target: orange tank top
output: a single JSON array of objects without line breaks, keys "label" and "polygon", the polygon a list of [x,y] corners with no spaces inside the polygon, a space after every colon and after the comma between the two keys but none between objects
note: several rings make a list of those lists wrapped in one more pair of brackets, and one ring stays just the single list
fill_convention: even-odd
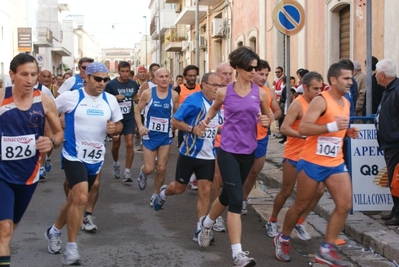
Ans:
[{"label": "orange tank top", "polygon": [[[316,136],[309,136],[307,137],[303,148],[299,158],[315,164],[326,167],[335,167],[341,165],[344,161],[342,147],[344,138],[346,134],[346,130],[342,130],[338,132],[331,132]],[[326,109],[324,114],[317,119],[316,124],[326,124],[335,121],[335,117],[345,117],[349,120],[350,112],[350,105],[347,99],[343,98],[344,105],[340,106],[330,95],[329,91],[325,91],[320,94],[326,101]]]},{"label": "orange tank top", "polygon": [[[288,136],[287,141],[284,148],[284,158],[292,160],[297,162],[299,158],[300,152],[303,147],[305,143],[305,139],[301,138],[292,137]],[[301,105],[302,109],[302,116],[304,115],[308,107],[309,103],[304,99],[302,95],[300,95],[293,101],[299,101]],[[300,121],[301,123],[301,119],[297,119],[290,127],[298,132]]]},{"label": "orange tank top", "polygon": [[189,89],[184,85],[186,84],[181,84],[180,87],[179,100],[179,104],[180,104],[190,95],[195,92],[197,92],[201,90],[199,83],[198,85],[197,83],[194,89]]},{"label": "orange tank top", "polygon": [[[268,128],[266,128],[262,127],[258,122],[257,125],[257,140],[261,140],[266,137],[268,130]],[[272,100],[270,92],[270,90],[267,86],[263,86],[260,88],[263,88],[267,94],[268,100],[268,106],[271,111],[271,104]]]}]

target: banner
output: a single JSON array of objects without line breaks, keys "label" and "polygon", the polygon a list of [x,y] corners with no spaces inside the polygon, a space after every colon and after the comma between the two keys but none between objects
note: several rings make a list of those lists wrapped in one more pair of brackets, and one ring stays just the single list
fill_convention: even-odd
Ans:
[{"label": "banner", "polygon": [[352,179],[353,195],[353,211],[389,211],[392,209],[393,203],[390,192],[390,190],[387,186],[387,173],[386,164],[384,159],[383,152],[379,147],[377,141],[377,132],[373,124],[352,124],[351,127],[356,127],[360,129],[359,135],[357,139],[350,139],[350,143],[349,147],[350,151],[350,171]]}]

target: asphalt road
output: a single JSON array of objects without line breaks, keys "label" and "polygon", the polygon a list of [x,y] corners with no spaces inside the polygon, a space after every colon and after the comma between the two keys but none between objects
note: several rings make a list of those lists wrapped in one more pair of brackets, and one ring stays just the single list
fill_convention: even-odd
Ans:
[{"label": "asphalt road", "polygon": [[[116,180],[112,175],[112,158],[110,154],[111,143],[107,142],[107,154],[101,177],[100,195],[94,213],[99,231],[93,235],[82,231],[78,235],[78,244],[83,266],[205,266],[231,266],[231,251],[227,233],[215,233],[216,243],[207,248],[202,248],[192,240],[196,225],[196,209],[197,191],[188,190],[182,195],[169,197],[162,211],[156,212],[149,206],[149,200],[152,193],[154,174],[149,177],[147,187],[143,192],[138,189],[136,179],[142,162],[142,153],[136,152],[131,172],[134,183],[124,183],[122,179]],[[59,166],[59,156],[60,150],[55,150],[52,157],[53,168],[47,175],[47,179],[40,182],[30,205],[14,235],[11,248],[12,254],[12,266],[38,266],[45,267],[62,266],[61,255],[52,255],[47,252],[47,242],[44,238],[44,231],[54,222],[65,199],[63,188],[64,173]],[[297,267],[308,266],[310,260],[308,256],[317,246],[318,239],[308,243],[297,241],[293,242],[296,248],[291,252],[292,262],[288,263],[279,262],[275,259],[272,241],[266,234],[264,227],[264,222],[254,210],[250,208],[248,214],[243,217],[243,235],[242,242],[243,250],[250,251],[250,255],[256,259],[258,266],[293,266]],[[167,184],[174,179],[176,160],[178,152],[175,144],[173,144],[168,166],[166,180]],[[125,150],[122,146],[120,153],[121,165],[124,166],[124,156]],[[63,246],[66,242],[66,227],[62,231]]]}]

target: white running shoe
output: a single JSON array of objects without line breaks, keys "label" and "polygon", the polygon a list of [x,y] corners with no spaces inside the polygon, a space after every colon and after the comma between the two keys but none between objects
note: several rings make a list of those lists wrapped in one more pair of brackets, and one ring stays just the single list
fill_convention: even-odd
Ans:
[{"label": "white running shoe", "polygon": [[217,232],[226,232],[226,229],[225,222],[221,216],[219,216],[216,220],[213,225],[213,230]]},{"label": "white running shoe", "polygon": [[201,230],[198,234],[198,244],[202,247],[207,247],[210,245],[212,232],[212,227],[208,229],[203,224],[203,222],[206,216],[202,216],[200,219],[201,225]]},{"label": "white running shoe", "polygon": [[80,265],[80,256],[78,251],[78,247],[77,246],[74,248],[65,248],[64,255],[63,253],[62,263],[65,265]]},{"label": "white running shoe", "polygon": [[234,257],[233,262],[233,267],[251,267],[256,265],[254,258],[248,257],[249,253],[248,251],[245,252],[241,251]]},{"label": "white running shoe", "polygon": [[267,235],[272,238],[273,238],[279,235],[278,231],[278,227],[277,222],[272,222],[268,221],[265,226],[266,227]]},{"label": "white running shoe", "polygon": [[150,206],[153,207],[154,203],[154,202],[156,199],[157,195],[156,194],[152,194],[151,198],[150,199]]},{"label": "white running shoe", "polygon": [[45,237],[48,242],[48,252],[52,254],[57,254],[61,253],[62,249],[61,232],[59,233],[54,234],[50,234],[50,231],[51,227],[49,227],[44,234]]},{"label": "white running shoe", "polygon": [[91,215],[87,215],[86,217],[85,215],[81,228],[84,230],[88,232],[95,233],[97,231],[97,227],[94,223],[94,217]]},{"label": "white running shoe", "polygon": [[120,178],[120,166],[119,164],[117,165],[116,166],[114,162],[113,167],[113,173],[115,178],[118,179]]},{"label": "white running shoe", "polygon": [[248,202],[247,200],[243,200],[242,205],[241,215],[246,215],[248,211],[247,207],[248,203]]},{"label": "white running shoe", "polygon": [[124,175],[123,181],[126,182],[133,182],[132,178],[131,180],[130,172],[126,172],[125,170]]},{"label": "white running shoe", "polygon": [[138,186],[140,190],[144,190],[146,188],[147,182],[147,175],[144,174],[142,170],[142,168],[141,166],[139,175],[138,180]]},{"label": "white running shoe", "polygon": [[312,236],[308,233],[304,224],[296,224],[294,228],[294,230],[300,239],[306,241],[311,240]]}]

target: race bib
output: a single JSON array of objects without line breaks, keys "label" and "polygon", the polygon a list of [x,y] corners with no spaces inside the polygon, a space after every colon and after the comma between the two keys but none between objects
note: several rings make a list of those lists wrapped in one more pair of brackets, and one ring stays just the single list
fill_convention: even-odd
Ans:
[{"label": "race bib", "polygon": [[215,117],[208,123],[208,127],[205,130],[204,136],[203,134],[201,137],[201,138],[206,139],[214,139],[216,137],[217,131],[219,124],[219,118]]},{"label": "race bib", "polygon": [[317,145],[316,154],[319,155],[331,157],[337,157],[340,151],[342,143],[342,139],[337,137],[334,137],[320,136],[317,141]]},{"label": "race bib", "polygon": [[103,143],[87,141],[82,141],[78,146],[78,159],[88,163],[96,163],[104,160],[105,150],[104,144]]},{"label": "race bib", "polygon": [[126,101],[128,102],[123,101],[125,102],[119,102],[120,110],[121,108],[121,113],[124,115],[130,113],[131,111],[132,104],[131,101]]},{"label": "race bib", "polygon": [[6,161],[27,159],[35,156],[36,152],[36,145],[35,134],[30,135],[14,136],[2,136],[1,141],[2,147],[1,151],[2,155],[2,160]]},{"label": "race bib", "polygon": [[162,132],[163,133],[168,133],[169,129],[169,121],[167,118],[163,118],[153,117],[151,115],[149,123],[149,127],[148,127],[150,131]]}]

